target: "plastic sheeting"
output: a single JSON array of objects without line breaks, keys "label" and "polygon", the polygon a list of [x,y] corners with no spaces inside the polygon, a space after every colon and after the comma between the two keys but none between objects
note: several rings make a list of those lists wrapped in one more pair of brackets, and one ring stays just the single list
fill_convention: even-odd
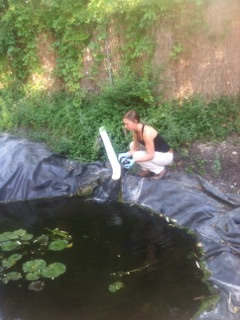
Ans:
[{"label": "plastic sheeting", "polygon": [[210,312],[205,312],[200,315],[199,319],[229,320],[236,319],[240,320],[240,254],[240,197],[235,195],[222,193],[211,185],[199,177],[175,173],[170,172],[163,179],[158,181],[125,175],[123,182],[123,200],[128,202],[135,203],[148,207],[156,212],[163,213],[167,219],[176,221],[178,225],[186,227],[196,233],[199,242],[203,245],[204,255],[203,259],[207,268],[211,273],[208,280],[216,289],[220,296],[220,301],[216,309]]},{"label": "plastic sheeting", "polygon": [[168,172],[162,180],[136,177],[124,172],[121,182],[111,180],[112,171],[102,163],[83,164],[83,165],[51,152],[43,145],[30,142],[24,139],[19,139],[10,135],[5,134],[0,137],[0,199],[2,203],[14,201],[77,195],[101,201],[115,200],[120,197],[122,201],[144,206],[151,209],[157,214],[163,214],[167,220],[173,220],[177,225],[187,227],[197,235],[198,241],[202,244],[204,252],[203,260],[211,273],[208,280],[219,294],[220,299],[214,310],[202,312],[198,317],[199,320],[240,320],[240,204],[240,196],[232,194],[224,194],[198,176]]},{"label": "plastic sheeting", "polygon": [[81,165],[62,156],[51,152],[42,144],[33,143],[25,139],[20,139],[7,134],[0,135],[0,201],[7,201],[28,200],[32,199],[53,197],[69,195],[69,196],[77,194],[84,195],[88,193],[98,185],[100,180],[106,176],[110,178],[111,173],[110,169],[104,168],[103,163],[98,163],[87,165]]}]

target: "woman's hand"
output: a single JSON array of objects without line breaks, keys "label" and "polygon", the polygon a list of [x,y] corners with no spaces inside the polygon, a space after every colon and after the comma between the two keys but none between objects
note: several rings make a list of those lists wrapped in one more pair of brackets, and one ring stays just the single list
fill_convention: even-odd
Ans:
[{"label": "woman's hand", "polygon": [[123,164],[123,166],[125,169],[129,169],[134,165],[135,161],[136,160],[130,159],[126,159],[125,162],[127,162]]},{"label": "woman's hand", "polygon": [[118,159],[121,163],[123,158],[127,159],[132,155],[128,152],[124,152],[126,153],[119,153],[118,158]]}]

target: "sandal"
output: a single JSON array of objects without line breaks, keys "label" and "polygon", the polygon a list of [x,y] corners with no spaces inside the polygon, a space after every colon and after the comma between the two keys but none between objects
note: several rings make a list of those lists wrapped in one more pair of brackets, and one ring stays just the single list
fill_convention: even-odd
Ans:
[{"label": "sandal", "polygon": [[138,175],[141,177],[150,177],[152,174],[152,172],[148,170],[142,170]]},{"label": "sandal", "polygon": [[155,174],[152,178],[152,179],[157,180],[158,180],[162,179],[165,175],[167,170],[166,169],[162,170],[159,174]]}]

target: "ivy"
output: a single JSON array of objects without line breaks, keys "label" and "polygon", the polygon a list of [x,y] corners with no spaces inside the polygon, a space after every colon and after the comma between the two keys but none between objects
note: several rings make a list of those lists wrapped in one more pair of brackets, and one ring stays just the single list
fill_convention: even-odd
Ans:
[{"label": "ivy", "polygon": [[[40,70],[40,64],[38,60],[37,47],[38,36],[43,32],[50,34],[53,40],[53,45],[57,58],[55,72],[63,81],[68,91],[77,91],[80,87],[80,81],[83,76],[83,52],[89,46],[95,49],[94,56],[96,68],[95,74],[105,54],[101,51],[108,36],[109,27],[114,25],[117,34],[125,40],[122,49],[122,62],[135,68],[137,60],[144,58],[147,65],[154,51],[154,29],[159,21],[164,21],[178,24],[182,12],[189,12],[192,23],[200,25],[201,17],[201,9],[208,0],[113,0],[25,0],[0,0],[0,53],[2,58],[0,62],[0,72],[4,73],[10,70],[13,77],[21,81],[27,81],[32,73]],[[180,43],[182,39],[177,39],[176,43]]]}]

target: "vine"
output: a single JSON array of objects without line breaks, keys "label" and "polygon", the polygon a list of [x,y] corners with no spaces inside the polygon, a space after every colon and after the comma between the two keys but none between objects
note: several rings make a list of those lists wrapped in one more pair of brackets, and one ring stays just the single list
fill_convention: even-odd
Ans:
[{"label": "vine", "polygon": [[[103,43],[96,38],[95,42],[93,35],[100,30],[105,30],[105,40],[107,39],[109,25],[113,22],[117,33],[125,40],[122,49],[122,62],[134,68],[139,59],[143,59],[147,65],[154,51],[154,29],[159,21],[170,21],[177,24],[182,11],[186,16],[186,12],[190,12],[191,19],[196,22],[200,16],[201,8],[208,0],[117,0],[113,1],[105,0],[23,0],[0,0],[0,53],[2,57],[0,64],[0,72],[5,73],[10,70],[12,77],[21,81],[27,81],[32,73],[41,70],[37,52],[37,40],[40,33],[45,32],[52,35],[54,40],[53,47],[57,56],[55,72],[64,82],[67,89],[72,92],[80,89],[80,81],[83,76],[83,53],[87,46],[95,47],[95,66],[99,65],[105,55],[108,54],[107,60],[111,59],[111,51],[101,52]],[[96,74],[99,67],[95,67]]]}]

